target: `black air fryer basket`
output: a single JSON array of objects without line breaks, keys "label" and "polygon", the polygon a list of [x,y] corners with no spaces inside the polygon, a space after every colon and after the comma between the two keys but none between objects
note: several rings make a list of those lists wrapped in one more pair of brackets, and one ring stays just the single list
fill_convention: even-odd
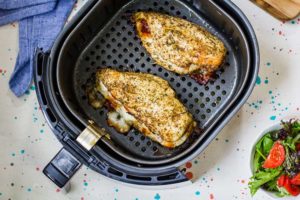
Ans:
[{"label": "black air fryer basket", "polygon": [[[35,81],[39,102],[49,125],[64,147],[46,167],[43,172],[59,186],[63,186],[83,163],[102,174],[120,181],[137,184],[148,185],[159,185],[183,182],[187,178],[176,168],[197,156],[212,140],[233,116],[244,103],[252,91],[258,71],[259,57],[257,42],[251,26],[246,18],[241,12],[231,1],[211,0],[91,0],[84,7],[62,32],[50,52],[37,51],[35,75]],[[86,95],[86,84],[98,69],[107,66],[123,71],[130,71],[150,73],[161,77],[169,82],[180,100],[198,122],[198,126],[202,133],[194,133],[182,146],[172,149],[165,148],[134,130],[125,135],[118,133],[106,123],[106,109],[95,110],[89,105]],[[154,62],[142,46],[130,18],[133,13],[142,10],[163,12],[186,19],[202,26],[222,40],[228,51],[222,69],[217,72],[215,80],[211,80],[207,85],[200,85],[188,76],[179,75],[166,70]],[[101,136],[109,134],[110,138]]]}]

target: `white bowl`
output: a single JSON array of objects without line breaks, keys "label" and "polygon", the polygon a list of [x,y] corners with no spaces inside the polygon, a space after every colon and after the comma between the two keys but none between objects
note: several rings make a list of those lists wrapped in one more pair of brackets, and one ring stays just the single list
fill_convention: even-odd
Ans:
[{"label": "white bowl", "polygon": [[[259,135],[254,144],[252,148],[250,160],[250,164],[251,174],[253,175],[254,172],[253,167],[253,162],[255,150],[255,146],[260,139],[266,134],[271,131],[280,129],[282,128],[281,123],[279,123],[272,125],[272,126],[265,130],[261,133]],[[264,193],[273,199],[288,200],[295,200],[300,199],[300,196],[295,197],[293,196],[279,197],[277,196],[273,193],[266,190],[262,188],[261,188],[256,192],[262,192]]]}]

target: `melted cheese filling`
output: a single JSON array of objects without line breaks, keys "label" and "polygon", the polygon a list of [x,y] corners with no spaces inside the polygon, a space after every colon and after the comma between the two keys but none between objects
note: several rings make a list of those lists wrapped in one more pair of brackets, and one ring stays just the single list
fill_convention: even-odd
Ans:
[{"label": "melted cheese filling", "polygon": [[113,126],[117,131],[121,133],[125,133],[129,131],[131,127],[126,121],[119,113],[115,111],[112,111],[107,114],[108,118],[108,124],[109,126]]},{"label": "melted cheese filling", "polygon": [[100,87],[98,88],[100,92],[105,98],[114,102],[115,103],[117,103],[117,106],[113,108],[115,109],[118,114],[119,112],[119,114],[122,119],[123,120],[118,120],[120,121],[124,120],[127,124],[131,126],[136,120],[135,117],[129,114],[121,103],[114,99],[105,86],[101,81],[100,83]]}]

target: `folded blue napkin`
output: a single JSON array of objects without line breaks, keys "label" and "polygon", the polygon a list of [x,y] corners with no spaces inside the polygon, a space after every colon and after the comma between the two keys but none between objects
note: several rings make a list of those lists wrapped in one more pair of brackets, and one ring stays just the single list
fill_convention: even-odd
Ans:
[{"label": "folded blue napkin", "polygon": [[41,48],[45,51],[50,49],[57,36],[63,27],[73,7],[76,0],[0,0],[0,25],[6,24],[15,21],[19,21],[19,52],[14,70],[11,76],[9,83],[10,88],[16,96],[20,96],[24,94],[31,84],[33,73],[33,64],[34,52],[37,47]]}]

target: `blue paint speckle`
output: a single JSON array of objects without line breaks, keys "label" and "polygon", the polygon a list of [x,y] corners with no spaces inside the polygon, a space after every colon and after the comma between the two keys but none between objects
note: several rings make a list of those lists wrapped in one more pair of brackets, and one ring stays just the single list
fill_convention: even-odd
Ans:
[{"label": "blue paint speckle", "polygon": [[195,194],[197,196],[201,195],[200,194],[200,191],[196,191]]},{"label": "blue paint speckle", "polygon": [[154,197],[155,200],[160,200],[160,195],[157,193]]},{"label": "blue paint speckle", "polygon": [[276,118],[276,116],[272,116],[271,115],[270,120],[275,120]]},{"label": "blue paint speckle", "polygon": [[265,64],[269,67],[272,65],[270,64],[272,63],[268,62]]},{"label": "blue paint speckle", "polygon": [[19,152],[22,154],[26,153],[25,152],[25,150],[23,149]]},{"label": "blue paint speckle", "polygon": [[267,79],[263,82],[266,84],[270,83],[269,82],[269,80]]},{"label": "blue paint speckle", "polygon": [[256,84],[259,85],[261,84],[261,78],[258,76],[256,80]]},{"label": "blue paint speckle", "polygon": [[28,188],[27,191],[30,192],[33,190],[30,188]]}]

